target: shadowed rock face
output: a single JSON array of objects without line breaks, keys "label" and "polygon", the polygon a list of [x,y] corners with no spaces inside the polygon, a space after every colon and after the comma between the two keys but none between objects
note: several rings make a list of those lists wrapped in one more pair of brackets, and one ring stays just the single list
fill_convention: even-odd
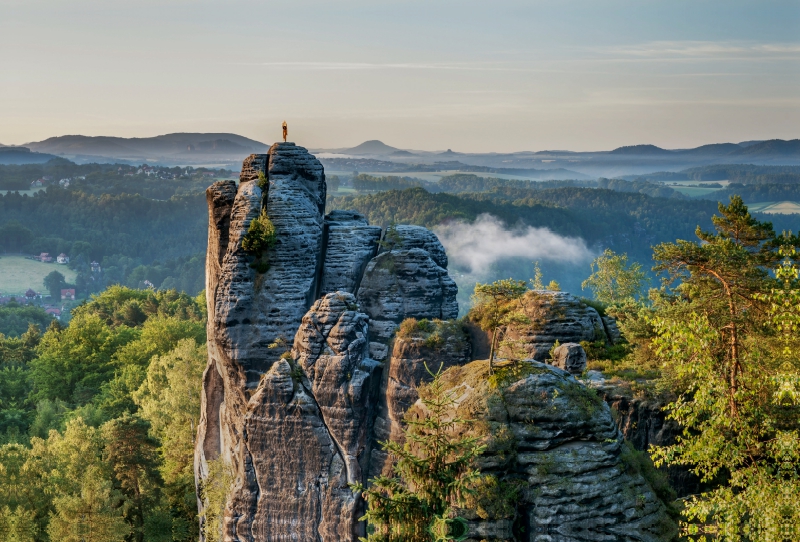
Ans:
[{"label": "shadowed rock face", "polygon": [[370,226],[365,218],[358,213],[346,211],[333,211],[325,217],[326,235],[326,249],[320,293],[324,294],[337,291],[356,293],[367,264],[376,254],[382,231],[379,226]]},{"label": "shadowed rock face", "polygon": [[[209,210],[209,245],[207,261],[208,337],[209,364],[205,372],[195,458],[197,485],[201,488],[209,472],[209,461],[222,460],[235,475],[222,525],[225,541],[313,540],[318,541],[354,541],[364,530],[358,521],[364,505],[347,484],[366,481],[378,398],[387,392],[381,389],[382,366],[370,357],[371,316],[359,309],[354,293],[361,290],[362,278],[375,257],[382,232],[356,213],[336,211],[324,217],[326,189],[323,168],[306,150],[291,143],[278,143],[265,155],[253,155],[244,161],[239,187],[232,181],[216,183],[207,191]],[[455,284],[424,248],[383,256],[398,260],[401,271],[386,290],[374,289],[362,295],[362,302],[376,307],[398,303],[400,308],[390,316],[395,327],[404,317],[437,318],[456,316]],[[276,243],[263,255],[248,254],[241,246],[254,218],[266,213],[276,230]],[[413,237],[435,253],[437,261],[446,263],[439,240],[412,227]],[[268,269],[257,269],[256,260],[269,262]],[[381,334],[378,339],[387,345],[391,335]]]}]

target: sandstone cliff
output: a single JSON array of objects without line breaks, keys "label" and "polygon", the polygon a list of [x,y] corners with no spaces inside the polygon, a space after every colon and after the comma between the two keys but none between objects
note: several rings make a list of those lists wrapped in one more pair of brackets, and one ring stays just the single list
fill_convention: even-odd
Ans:
[{"label": "sandstone cliff", "polygon": [[[201,411],[195,454],[196,478],[201,491],[212,461],[223,461],[232,471],[234,480],[224,514],[224,540],[355,540],[364,528],[359,522],[361,501],[347,486],[356,481],[366,482],[374,437],[373,428],[384,373],[380,362],[386,361],[393,332],[408,317],[445,319],[457,316],[456,285],[447,274],[445,252],[435,235],[423,228],[399,226],[396,240],[377,255],[382,232],[356,213],[335,211],[325,216],[326,185],[322,166],[306,150],[291,143],[277,143],[264,155],[252,155],[244,162],[238,187],[233,181],[217,182],[208,189],[209,235],[207,262],[208,343],[209,363],[204,375]],[[249,253],[242,245],[254,220],[263,215],[269,219],[275,230],[274,244],[262,254]]]},{"label": "sandstone cliff", "polygon": [[[417,386],[431,378],[429,370],[448,369],[453,386],[465,391],[463,404],[472,417],[480,418],[491,446],[483,465],[488,471],[522,483],[525,488],[515,518],[467,509],[474,531],[486,539],[654,541],[667,518],[642,477],[623,468],[621,437],[604,403],[587,405],[583,386],[563,371],[524,361],[525,374],[491,385],[480,361],[463,368],[480,353],[480,336],[457,321],[456,285],[447,272],[447,256],[435,234],[421,227],[398,225],[386,233],[355,212],[334,211],[325,216],[326,183],[323,168],[306,150],[291,143],[278,143],[264,155],[252,155],[244,162],[239,184],[227,180],[208,188],[209,224],[206,289],[208,308],[208,365],[204,375],[200,421],[195,450],[195,472],[201,495],[212,465],[224,464],[233,473],[222,521],[222,540],[248,542],[282,540],[325,542],[354,541],[364,533],[362,500],[348,486],[391,468],[378,442],[402,437],[403,418],[410,408],[419,408]],[[606,340],[614,334],[596,312],[569,295],[534,293],[537,326],[513,331],[534,358],[540,358],[555,341]],[[255,253],[248,242],[252,225],[268,219],[275,233],[270,243]]]}]

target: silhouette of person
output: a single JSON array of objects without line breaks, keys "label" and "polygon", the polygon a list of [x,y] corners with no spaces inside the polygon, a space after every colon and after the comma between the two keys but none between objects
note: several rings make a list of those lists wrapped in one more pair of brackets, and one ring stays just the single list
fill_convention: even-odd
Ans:
[{"label": "silhouette of person", "polygon": [[283,134],[283,138],[284,142],[286,142],[288,134],[288,126],[285,120],[282,125]]}]

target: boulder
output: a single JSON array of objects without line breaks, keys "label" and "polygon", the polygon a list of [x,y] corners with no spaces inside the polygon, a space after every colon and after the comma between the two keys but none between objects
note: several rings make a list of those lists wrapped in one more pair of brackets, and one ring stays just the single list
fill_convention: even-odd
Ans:
[{"label": "boulder", "polygon": [[[607,342],[608,338],[601,318],[597,311],[569,293],[534,290],[526,293],[522,299],[523,311],[530,321],[530,324],[510,326],[504,338],[515,349],[524,349],[525,356],[538,361],[545,361],[555,342],[564,343],[573,343],[601,341]],[[498,352],[498,357],[520,357],[511,355],[502,346]]]},{"label": "boulder", "polygon": [[566,343],[560,345],[554,349],[551,364],[574,375],[580,375],[586,367],[587,361],[587,356],[583,347],[577,343]]},{"label": "boulder", "polygon": [[395,243],[391,250],[399,250],[417,248],[424,250],[429,254],[436,264],[445,269],[448,267],[448,260],[445,249],[434,232],[423,227],[414,225],[396,225],[394,228],[394,234],[392,239],[387,239],[387,243]]}]

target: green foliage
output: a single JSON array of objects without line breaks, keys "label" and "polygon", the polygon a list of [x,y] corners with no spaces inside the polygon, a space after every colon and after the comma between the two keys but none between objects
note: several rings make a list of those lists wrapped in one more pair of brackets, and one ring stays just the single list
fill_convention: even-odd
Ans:
[{"label": "green foliage", "polygon": [[222,542],[223,517],[229,494],[234,477],[231,467],[225,463],[223,457],[217,459],[208,461],[208,470],[207,475],[200,488],[200,495],[204,502],[204,506],[201,517],[206,542]]},{"label": "green foliage", "polygon": [[581,284],[584,289],[589,288],[593,291],[595,298],[602,303],[609,304],[620,302],[627,298],[637,298],[646,282],[646,275],[639,263],[628,264],[628,254],[619,255],[607,248],[603,254],[597,257],[591,264],[592,274]]},{"label": "green foliage", "polygon": [[629,474],[634,475],[640,475],[646,480],[657,496],[665,505],[671,516],[675,517],[679,515],[680,511],[676,503],[677,495],[674,489],[670,485],[666,475],[661,471],[655,468],[653,462],[647,453],[643,451],[636,450],[630,442],[624,441],[620,459]]},{"label": "green foliage", "polygon": [[242,241],[242,248],[248,253],[256,257],[256,260],[250,265],[260,273],[266,273],[269,269],[268,251],[274,246],[277,240],[277,234],[274,225],[263,209],[260,216],[251,220],[248,230]]},{"label": "green foliage", "polygon": [[59,272],[54,270],[43,279],[43,285],[50,293],[53,300],[61,300],[61,289],[66,288],[66,281],[64,275]]},{"label": "green foliage", "polygon": [[33,305],[23,305],[14,301],[10,301],[4,305],[0,305],[0,334],[11,337],[17,337],[23,334],[33,325],[40,329],[46,329],[54,319],[41,308]]},{"label": "green foliage", "polygon": [[[670,417],[682,426],[683,432],[674,445],[652,449],[656,465],[686,465],[705,482],[713,482],[713,489],[687,500],[684,512],[686,534],[693,540],[746,540],[781,541],[797,538],[800,513],[795,504],[800,494],[800,444],[797,421],[800,417],[800,369],[797,360],[797,329],[800,289],[794,251],[799,240],[790,236],[777,240],[770,225],[753,220],[740,198],[733,197],[729,206],[719,205],[720,216],[714,217],[715,233],[696,231],[703,244],[681,241],[656,247],[657,269],[666,274],[666,284],[680,280],[673,296],[664,296],[649,319],[654,330],[653,351],[664,367],[665,380],[679,395],[667,408]],[[777,279],[769,276],[764,266],[777,267]]]},{"label": "green foliage", "polygon": [[419,389],[424,411],[418,419],[407,414],[403,443],[393,441],[381,443],[394,460],[394,476],[380,476],[371,480],[371,485],[367,488],[360,484],[353,485],[354,490],[361,492],[367,503],[367,511],[363,518],[369,524],[371,533],[366,540],[377,542],[396,540],[421,541],[460,540],[465,537],[464,521],[456,516],[456,508],[464,504],[465,498],[475,492],[474,486],[480,481],[480,473],[474,466],[474,462],[484,449],[475,438],[457,436],[472,423],[449,413],[455,402],[452,393],[446,390],[440,372],[432,373],[433,381]]},{"label": "green foliage", "polygon": [[199,416],[201,376],[205,364],[205,304],[202,296],[194,299],[173,291],[145,291],[114,287],[78,307],[69,326],[51,325],[43,335],[33,326],[19,338],[0,337],[0,445],[0,480],[0,527],[24,540],[42,542],[61,540],[189,541],[198,538],[193,469],[193,438]]},{"label": "green foliage", "polygon": [[353,188],[359,191],[375,191],[398,190],[419,186],[424,183],[420,180],[407,177],[387,176],[382,176],[378,177],[365,174],[359,174],[353,178],[352,183]]},{"label": "green foliage", "polygon": [[269,186],[269,182],[265,173],[263,172],[259,172],[258,175],[257,186],[263,191],[261,192],[265,192],[268,190]]},{"label": "green foliage", "polygon": [[490,372],[493,372],[493,362],[498,342],[501,332],[510,325],[530,323],[530,319],[524,313],[520,300],[527,290],[526,282],[510,279],[502,279],[489,284],[476,283],[473,298],[473,307],[468,318],[477,323],[483,328],[491,332],[490,355]]},{"label": "green foliage", "polygon": [[422,346],[432,349],[441,348],[449,342],[453,341],[462,346],[468,339],[462,322],[457,320],[451,320],[445,321],[436,319],[432,320],[425,319],[417,320],[412,317],[403,321],[400,325],[396,333],[396,338],[415,339],[420,339]]}]

